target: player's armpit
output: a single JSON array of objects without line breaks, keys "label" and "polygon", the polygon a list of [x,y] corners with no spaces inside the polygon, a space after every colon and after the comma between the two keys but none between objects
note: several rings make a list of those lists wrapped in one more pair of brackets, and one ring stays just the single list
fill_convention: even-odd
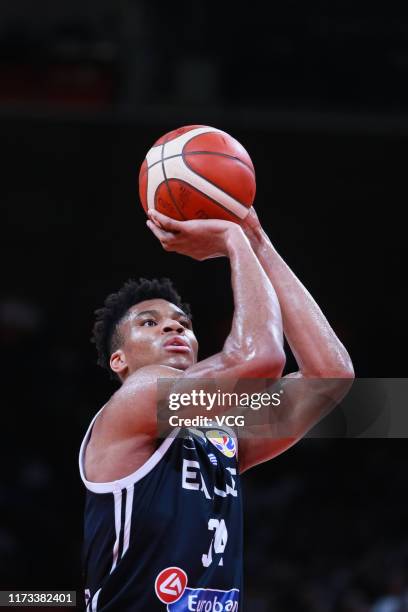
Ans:
[{"label": "player's armpit", "polygon": [[238,443],[239,451],[239,473],[241,474],[250,468],[267,461],[281,454],[298,442],[301,438],[296,438],[292,437],[277,439],[266,438],[262,437],[262,431],[258,431],[258,435],[255,431],[251,437],[240,438]]}]

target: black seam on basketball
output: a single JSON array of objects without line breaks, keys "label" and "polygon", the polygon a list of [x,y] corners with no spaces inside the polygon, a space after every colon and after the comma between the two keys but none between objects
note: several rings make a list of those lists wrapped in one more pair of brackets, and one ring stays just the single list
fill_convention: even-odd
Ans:
[{"label": "black seam on basketball", "polygon": [[[251,171],[255,176],[255,173],[253,169],[247,164],[241,160],[241,159],[234,156],[229,156],[228,154],[218,153],[207,151],[196,151],[192,152],[188,152],[185,154],[199,153],[224,155],[228,157],[230,157],[237,160],[242,163],[251,170]],[[214,133],[218,134],[221,133],[225,133],[214,128],[211,128],[211,131],[202,133],[203,134],[197,134],[184,143],[182,150],[182,156],[184,156],[185,152],[184,153],[185,148],[189,142],[195,138],[206,134]],[[207,126],[202,126],[205,127]]]},{"label": "black seam on basketball", "polygon": [[249,209],[252,204],[248,205],[245,204],[238,200],[230,193],[223,187],[222,188],[218,185],[207,178],[207,177],[200,174],[193,169],[188,163],[186,159],[184,159],[184,161],[189,170],[199,177],[204,179],[207,182],[214,186],[218,189],[223,192],[230,197],[238,204],[245,208],[246,210],[250,210]]},{"label": "black seam on basketball", "polygon": [[[210,196],[196,187],[184,180],[174,178],[176,179],[169,179],[170,181],[173,180],[178,181],[176,182],[182,183],[204,196],[209,200],[224,210],[230,215],[234,217],[240,221],[243,221],[243,218],[240,217],[233,212],[229,209],[224,206],[219,202],[215,200]],[[249,212],[249,208],[245,207],[246,208]]]},{"label": "black seam on basketball", "polygon": [[181,157],[183,155],[181,154],[176,154],[165,158],[161,158],[146,168],[140,176],[140,178],[142,178],[146,172],[147,172],[156,165],[170,159],[177,157]]},{"label": "black seam on basketball", "polygon": [[211,128],[210,126],[200,126],[203,127],[209,127],[209,131],[206,131],[200,134],[196,134],[192,135],[190,139],[185,142],[182,148],[181,154],[183,155],[185,147],[186,147],[189,142],[191,142],[194,138],[205,134],[214,133],[220,133],[218,132],[220,131],[215,128]]},{"label": "black seam on basketball", "polygon": [[[183,157],[183,159],[185,155],[210,155],[221,156],[236,160],[250,170],[255,178],[255,172],[253,168],[239,158],[228,154],[218,152],[204,151],[193,151],[191,152],[172,155],[165,158],[163,160],[164,161],[178,157]],[[148,166],[139,177],[142,178],[147,171],[159,163],[163,161],[161,159]]]},{"label": "black seam on basketball", "polygon": [[211,155],[227,157],[227,158],[232,159],[238,162],[246,167],[254,176],[255,178],[255,172],[253,168],[248,164],[239,158],[235,156],[228,154],[219,152],[205,151],[191,151],[193,152],[182,153],[183,156],[196,155],[200,154],[203,155]]},{"label": "black seam on basketball", "polygon": [[255,174],[254,169],[249,166],[249,164],[248,164],[239,158],[235,156],[228,154],[219,152],[207,151],[193,151],[185,153],[184,154],[184,150],[182,153],[183,159],[185,156],[194,155],[199,155],[197,154],[206,155],[222,156],[227,158],[232,159],[240,163],[250,170],[253,175],[255,176]]},{"label": "black seam on basketball", "polygon": [[[168,191],[171,201],[172,201],[175,208],[184,221],[186,218],[182,212],[179,208],[177,203],[171,191],[167,177],[164,163],[165,159],[163,158],[164,146],[166,144],[167,140],[165,140],[163,144],[162,153],[161,164],[162,162],[162,169],[165,181],[166,187]],[[157,194],[157,190],[156,188],[156,192],[155,196]],[[155,199],[155,204],[156,202],[156,197]]]}]

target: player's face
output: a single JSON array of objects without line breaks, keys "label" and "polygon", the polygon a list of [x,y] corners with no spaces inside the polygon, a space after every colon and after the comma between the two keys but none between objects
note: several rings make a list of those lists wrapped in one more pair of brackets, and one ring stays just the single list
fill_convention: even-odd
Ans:
[{"label": "player's face", "polygon": [[170,366],[181,370],[185,370],[197,361],[198,344],[192,328],[191,321],[182,310],[173,304],[163,299],[151,299],[138,303],[130,309],[128,315],[121,326],[121,335],[123,339],[122,349],[126,358],[127,370],[129,374],[144,366],[154,364]]}]

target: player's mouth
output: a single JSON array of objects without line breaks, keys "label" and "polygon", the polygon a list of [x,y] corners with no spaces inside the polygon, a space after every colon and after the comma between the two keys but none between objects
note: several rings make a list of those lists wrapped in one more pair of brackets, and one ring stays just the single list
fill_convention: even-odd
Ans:
[{"label": "player's mouth", "polygon": [[179,336],[175,336],[170,338],[164,343],[163,347],[168,351],[182,353],[190,352],[191,348],[185,340]]}]

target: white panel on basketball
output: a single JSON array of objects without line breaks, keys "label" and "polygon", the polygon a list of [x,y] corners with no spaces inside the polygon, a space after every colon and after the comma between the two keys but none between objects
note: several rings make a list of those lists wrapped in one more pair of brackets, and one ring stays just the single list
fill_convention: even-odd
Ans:
[{"label": "white panel on basketball", "polygon": [[158,163],[163,157],[176,154],[181,155],[184,145],[192,138],[203,133],[216,132],[221,131],[204,125],[204,127],[193,129],[179,136],[165,145],[161,144],[153,147],[147,153],[146,157],[148,169],[147,180],[147,202],[148,208],[154,208],[155,194],[158,187],[165,179],[162,168],[162,164]]},{"label": "white panel on basketball", "polygon": [[163,172],[163,168],[161,163],[156,163],[153,167],[148,170],[147,181],[147,200],[148,208],[154,208],[155,198],[155,194],[158,187],[164,180],[165,182],[165,177]]},{"label": "white panel on basketball", "polygon": [[[165,171],[167,179],[178,179],[184,181],[203,193],[205,195],[214,200],[241,219],[244,219],[248,213],[248,208],[244,205],[230,196],[213,184],[191,170],[184,162],[183,157],[179,156],[164,160]],[[157,166],[161,166],[161,164],[157,164]]]},{"label": "white panel on basketball", "polygon": [[162,154],[162,149],[163,149],[162,145],[160,145],[156,147],[152,147],[148,152],[146,156],[147,164],[148,168],[154,164],[161,160]]},{"label": "white panel on basketball", "polygon": [[216,133],[224,133],[220,130],[207,126],[202,127],[193,129],[167,142],[163,146],[163,159],[173,155],[179,155],[182,153],[184,145],[193,138],[197,136],[202,134],[215,132]]}]

